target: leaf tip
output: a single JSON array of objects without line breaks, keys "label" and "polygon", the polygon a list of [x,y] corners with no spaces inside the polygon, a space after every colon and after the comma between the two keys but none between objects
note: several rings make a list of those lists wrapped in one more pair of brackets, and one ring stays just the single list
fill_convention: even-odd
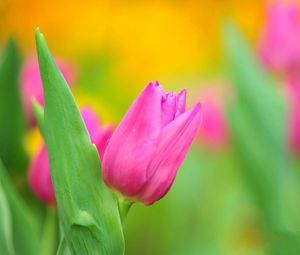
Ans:
[{"label": "leaf tip", "polygon": [[32,106],[32,107],[34,114],[37,114],[43,111],[43,108],[42,107],[37,101],[34,97],[31,98]]},{"label": "leaf tip", "polygon": [[41,32],[39,27],[37,27],[35,31],[36,49],[37,47],[38,56],[41,49],[46,47],[47,49],[47,46],[45,38],[42,32]]},{"label": "leaf tip", "polygon": [[35,119],[36,119],[39,130],[40,128],[40,133],[41,131],[43,137],[45,138],[44,125],[44,111],[42,106],[37,102],[35,98],[32,98],[32,107]]},{"label": "leaf tip", "polygon": [[41,35],[42,37],[42,32],[41,34],[40,29],[38,26],[35,30],[35,35],[36,41]]}]

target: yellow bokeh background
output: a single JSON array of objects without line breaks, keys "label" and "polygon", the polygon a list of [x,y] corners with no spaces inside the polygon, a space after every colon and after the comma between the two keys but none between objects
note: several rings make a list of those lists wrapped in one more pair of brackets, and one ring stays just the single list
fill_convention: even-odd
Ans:
[{"label": "yellow bokeh background", "polygon": [[[78,68],[80,78],[80,72],[85,72],[88,77],[95,77],[93,81],[79,78],[79,85],[74,93],[83,106],[87,101],[92,102],[101,116],[106,120],[115,122],[122,116],[125,110],[141,88],[150,81],[159,80],[166,89],[175,89],[197,85],[207,77],[216,76],[222,65],[222,46],[221,42],[222,24],[226,19],[233,19],[242,29],[250,40],[256,40],[263,18],[264,2],[256,0],[250,1],[227,0],[193,1],[146,1],[56,0],[48,1],[26,0],[0,0],[0,44],[4,44],[8,37],[13,36],[18,40],[24,55],[34,52],[34,29],[39,26],[45,36],[53,54],[81,64]],[[100,71],[104,64],[104,71]]]},{"label": "yellow bokeh background", "polygon": [[170,76],[174,74],[183,75],[200,72],[209,72],[218,66],[221,54],[220,40],[221,26],[224,19],[233,18],[251,38],[255,38],[263,17],[263,1],[239,1],[235,0],[187,1],[107,1],[57,0],[47,1],[27,0],[0,0],[0,39],[2,44],[8,36],[15,35],[21,44],[23,51],[33,50],[34,46],[34,30],[38,25],[45,35],[53,52],[76,60],[87,55],[100,54],[104,50],[110,49],[116,57],[115,74],[125,78],[134,80],[134,85],[144,81],[144,77],[153,78],[165,76]]}]

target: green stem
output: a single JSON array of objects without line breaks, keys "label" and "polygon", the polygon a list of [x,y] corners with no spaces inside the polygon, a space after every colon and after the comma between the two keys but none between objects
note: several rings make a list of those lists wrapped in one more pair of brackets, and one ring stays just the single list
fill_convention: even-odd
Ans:
[{"label": "green stem", "polygon": [[43,229],[40,246],[39,249],[39,254],[50,255],[54,254],[56,249],[57,238],[56,238],[58,230],[57,227],[57,219],[55,209],[51,208],[48,208],[46,217]]},{"label": "green stem", "polygon": [[124,221],[126,220],[127,215],[129,211],[129,210],[133,204],[135,202],[127,200],[122,198],[118,198],[118,204],[120,216],[122,224],[123,225],[124,225]]}]

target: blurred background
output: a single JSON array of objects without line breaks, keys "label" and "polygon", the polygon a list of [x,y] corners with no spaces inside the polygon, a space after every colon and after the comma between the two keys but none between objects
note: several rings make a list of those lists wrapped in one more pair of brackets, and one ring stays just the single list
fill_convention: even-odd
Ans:
[{"label": "blurred background", "polygon": [[[300,254],[300,239],[298,235],[300,226],[299,166],[300,137],[300,1],[187,0],[183,1],[100,1],[64,0],[40,1],[0,0],[0,48],[3,53],[8,42],[13,37],[18,49],[18,68],[14,71],[18,76],[16,92],[0,77],[0,136],[1,158],[30,207],[43,208],[26,187],[26,173],[31,160],[35,157],[42,140],[29,112],[28,100],[31,96],[30,85],[38,82],[39,77],[32,78],[36,65],[34,33],[36,27],[40,27],[46,38],[49,46],[71,86],[79,107],[91,106],[103,123],[116,126],[136,96],[149,81],[159,81],[166,91],[178,91],[187,87],[188,106],[200,100],[203,111],[203,124],[190,152],[178,174],[173,187],[165,198],[150,207],[145,207],[137,204],[132,207],[125,225],[126,254],[146,255],[159,254],[169,255],[198,254],[258,255],[263,254]],[[11,130],[12,125],[17,125],[19,130]],[[34,96],[39,96],[40,92],[34,92]]]}]

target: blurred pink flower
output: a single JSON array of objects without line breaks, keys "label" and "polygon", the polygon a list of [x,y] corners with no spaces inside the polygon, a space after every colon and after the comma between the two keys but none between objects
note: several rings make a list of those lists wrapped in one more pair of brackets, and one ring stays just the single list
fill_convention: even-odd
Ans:
[{"label": "blurred pink flower", "polygon": [[[44,105],[43,89],[42,84],[42,80],[41,80],[37,58],[33,57],[28,57],[25,61],[22,69],[21,76],[21,92],[24,108],[25,113],[28,121],[31,125],[35,122],[32,109],[32,98],[35,98],[39,104]],[[57,59],[56,62],[58,66],[65,78],[69,85],[72,86],[74,81],[74,74],[72,66],[68,63],[61,59]]]},{"label": "blurred pink flower", "polygon": [[226,101],[229,93],[225,87],[223,86],[209,85],[211,86],[202,87],[200,90],[200,100],[202,103],[203,118],[203,122],[199,133],[200,135],[200,142],[203,147],[207,149],[213,150],[224,149],[228,143],[229,138],[228,131],[227,122],[225,114]]},{"label": "blurred pink flower", "polygon": [[103,177],[107,185],[112,189],[120,193],[127,199],[140,202],[146,205],[149,205],[162,198],[169,190],[175,178],[176,174],[184,159],[199,129],[201,121],[201,116],[200,105],[198,102],[191,110],[185,111],[186,97],[186,91],[184,90],[177,95],[171,92],[166,94],[157,82],[148,85],[131,106],[121,122],[112,136],[105,151],[102,165],[103,171]]},{"label": "blurred pink flower", "polygon": [[288,89],[288,98],[289,112],[288,118],[289,127],[288,125],[289,142],[290,148],[295,154],[299,154],[300,150],[300,79],[299,74],[294,74],[290,73],[288,81],[288,85],[287,89]]},{"label": "blurred pink flower", "polygon": [[31,188],[31,189],[36,196],[36,197],[42,201],[47,204],[54,204],[55,202],[55,198],[51,177],[50,172],[50,168],[49,164],[48,155],[45,145],[44,144],[31,163],[29,170],[29,184]]},{"label": "blurred pink flower", "polygon": [[260,52],[263,62],[267,67],[276,71],[285,71],[296,66],[300,65],[300,24],[299,7],[296,2],[287,2],[277,1],[267,5],[267,15],[266,24],[262,36],[260,48]]},{"label": "blurred pink flower", "polygon": [[[45,145],[42,145],[41,149],[31,163],[28,176],[31,189],[36,196],[42,201],[47,204],[55,204],[55,196],[52,183],[50,172],[50,168],[47,151]],[[83,109],[82,108],[81,113],[84,121],[90,136],[92,143],[96,145],[100,158],[102,158],[105,149],[109,139],[113,131],[111,125],[105,128],[101,127],[97,118],[93,111],[87,107]]]}]

